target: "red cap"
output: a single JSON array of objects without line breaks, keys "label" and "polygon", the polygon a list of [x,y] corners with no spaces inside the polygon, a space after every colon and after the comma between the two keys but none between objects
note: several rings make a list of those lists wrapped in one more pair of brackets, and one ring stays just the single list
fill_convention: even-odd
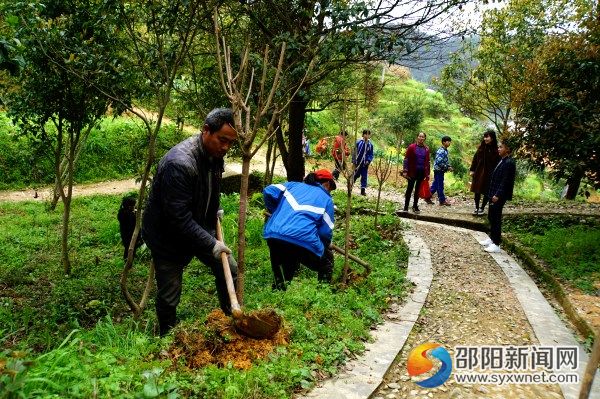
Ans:
[{"label": "red cap", "polygon": [[334,178],[332,174],[329,170],[325,169],[321,169],[314,172],[317,180],[327,181],[329,180],[333,180]]},{"label": "red cap", "polygon": [[314,172],[316,180],[322,182],[329,181],[333,184],[331,184],[331,188],[332,190],[336,188],[336,186],[333,175],[332,174],[329,170],[325,169],[321,169]]}]

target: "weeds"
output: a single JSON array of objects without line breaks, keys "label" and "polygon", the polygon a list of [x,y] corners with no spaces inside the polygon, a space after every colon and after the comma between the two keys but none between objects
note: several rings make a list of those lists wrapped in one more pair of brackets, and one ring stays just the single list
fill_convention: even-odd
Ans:
[{"label": "weeds", "polygon": [[594,293],[599,289],[596,285],[600,278],[600,248],[597,244],[600,239],[600,223],[597,218],[585,218],[570,216],[548,218],[532,217],[511,218],[506,221],[507,229],[514,233],[521,242],[528,247],[548,265],[553,273],[587,293]]},{"label": "weeds", "polygon": [[[287,398],[296,390],[312,386],[317,379],[333,374],[340,365],[363,350],[372,326],[382,321],[380,314],[388,305],[388,300],[404,296],[404,268],[407,257],[407,248],[393,238],[401,228],[397,218],[386,216],[380,219],[380,232],[372,228],[372,216],[353,216],[353,253],[369,262],[374,267],[369,277],[344,290],[318,283],[314,273],[303,267],[286,292],[273,292],[268,249],[261,237],[263,218],[259,199],[255,198],[249,211],[246,283],[246,306],[249,311],[256,308],[273,307],[282,315],[291,333],[291,344],[273,351],[268,360],[260,362],[247,371],[212,366],[193,371],[160,356],[161,351],[169,347],[171,338],[160,339],[154,336],[154,316],[152,300],[139,323],[132,322],[119,290],[122,251],[116,218],[120,196],[95,196],[75,200],[72,246],[77,260],[71,278],[62,277],[57,247],[60,212],[49,212],[39,203],[0,204],[0,254],[4,261],[0,268],[0,344],[10,350],[0,353],[0,391],[18,397],[148,397]],[[211,310],[218,307],[213,278],[207,267],[194,260],[185,271],[182,300],[177,313],[184,322],[201,322]],[[222,198],[226,240],[234,248],[238,196],[230,195]],[[142,289],[146,276],[148,255],[141,252],[134,273],[134,289]],[[343,259],[337,255],[334,279],[339,278]],[[339,243],[341,233],[336,231],[333,239]]]}]

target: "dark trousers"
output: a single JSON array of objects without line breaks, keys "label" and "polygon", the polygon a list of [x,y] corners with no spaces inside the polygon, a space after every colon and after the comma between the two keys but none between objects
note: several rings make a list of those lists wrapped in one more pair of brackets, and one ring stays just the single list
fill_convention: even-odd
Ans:
[{"label": "dark trousers", "polygon": [[430,191],[431,195],[432,195],[437,192],[438,194],[438,199],[440,203],[440,204],[444,202],[445,202],[446,198],[444,192],[444,178],[445,172],[439,171],[434,171],[434,180],[431,186]]},{"label": "dark trousers", "polygon": [[359,176],[361,179],[361,189],[365,189],[367,186],[368,171],[369,165],[363,165],[365,164],[357,166],[357,167],[354,174],[354,181],[355,183]]},{"label": "dark trousers", "polygon": [[335,166],[333,172],[332,170],[332,174],[335,180],[338,180],[341,170],[342,172],[345,168],[345,160],[339,160],[334,158],[334,160]]},{"label": "dark trousers", "polygon": [[415,178],[408,178],[408,184],[407,189],[405,195],[405,200],[404,209],[407,210],[410,202],[411,193],[414,191],[413,208],[416,208],[418,204],[419,194],[420,185],[424,178],[424,170],[417,170]]},{"label": "dark trousers", "polygon": [[[481,199],[482,194],[478,193],[475,193],[474,198],[475,204],[478,209],[480,208],[479,206]],[[483,194],[483,201],[481,206],[481,209],[484,209],[487,204],[489,200],[488,196],[485,194]]]},{"label": "dark trousers", "polygon": [[[180,301],[182,286],[183,271],[187,263],[180,263],[159,259],[154,257],[155,274],[155,278],[157,286],[156,303],[156,311],[159,324],[160,334],[162,336],[168,333],[170,329],[176,325],[177,321],[176,309]],[[220,307],[225,314],[231,314],[231,308],[226,286],[222,264],[210,255],[204,255],[198,257],[201,262],[210,267],[212,273],[215,277],[215,283]],[[237,279],[237,268],[230,267],[231,272],[235,286]]]},{"label": "dark trousers", "polygon": [[301,263],[319,274],[317,279],[321,282],[331,283],[333,268],[333,254],[330,248],[326,248],[322,257],[319,257],[311,251],[297,245],[278,239],[267,239],[267,243],[269,247],[272,270],[274,275],[273,289],[285,290],[287,285],[291,282]]},{"label": "dark trousers", "polygon": [[488,209],[488,218],[490,225],[490,238],[496,245],[500,245],[501,241],[501,233],[502,215],[503,207],[506,201],[500,200],[494,203],[490,201]]}]

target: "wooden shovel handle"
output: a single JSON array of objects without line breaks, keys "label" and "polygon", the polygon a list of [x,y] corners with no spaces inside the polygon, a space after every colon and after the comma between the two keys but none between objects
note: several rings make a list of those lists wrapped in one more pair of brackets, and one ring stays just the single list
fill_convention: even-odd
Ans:
[{"label": "wooden shovel handle", "polygon": [[[221,252],[221,260],[223,268],[226,285],[230,301],[232,312],[234,318],[239,318],[243,315],[236,295],[230,268],[227,255],[225,252]],[[217,217],[217,227],[216,232],[218,240],[224,242],[223,237],[222,229],[220,220]]]}]

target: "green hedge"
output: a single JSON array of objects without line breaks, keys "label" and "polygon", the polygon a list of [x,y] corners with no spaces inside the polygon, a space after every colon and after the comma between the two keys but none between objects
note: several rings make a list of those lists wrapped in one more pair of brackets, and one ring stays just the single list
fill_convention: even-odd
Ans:
[{"label": "green hedge", "polygon": [[[91,182],[135,176],[139,173],[144,163],[148,143],[147,134],[140,122],[126,117],[105,118],[91,133],[82,151],[76,168],[75,179],[77,183]],[[43,148],[32,138],[22,135],[3,112],[0,116],[0,189],[15,189],[52,184],[54,177],[53,157],[52,151]],[[169,148],[186,137],[186,134],[177,130],[174,124],[163,124],[157,143],[157,160],[161,157]]]}]

